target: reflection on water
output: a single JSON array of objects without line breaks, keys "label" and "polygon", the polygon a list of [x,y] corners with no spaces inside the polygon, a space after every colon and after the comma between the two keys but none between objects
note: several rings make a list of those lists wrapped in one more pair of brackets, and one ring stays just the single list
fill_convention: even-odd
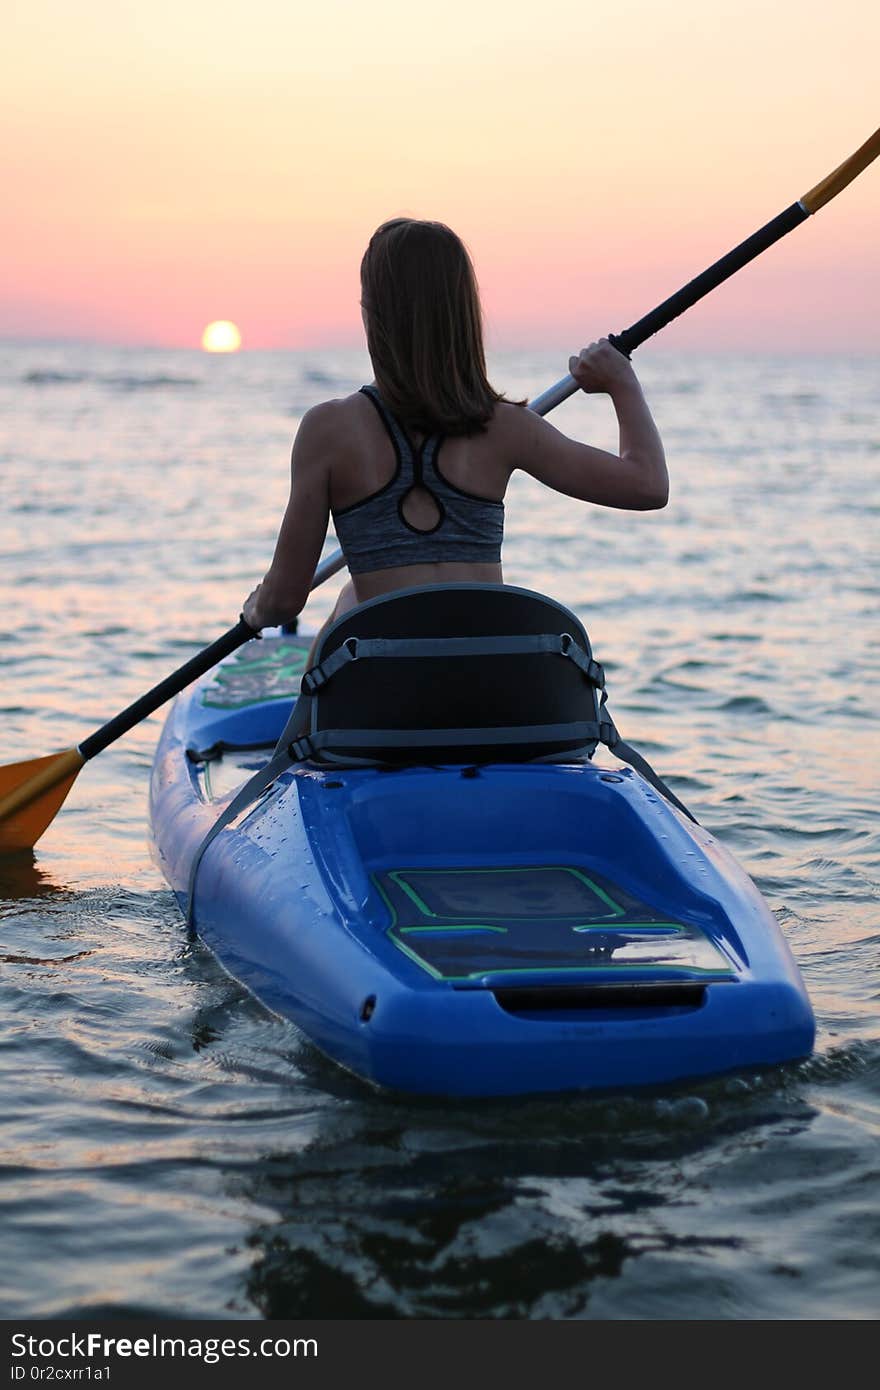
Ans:
[{"label": "reflection on water", "polygon": [[[757,880],[801,965],[818,1017],[817,1055],[805,1063],[644,1094],[447,1105],[383,1096],[323,1060],[290,1026],[267,1014],[187,932],[148,852],[146,790],[158,715],[86,766],[37,853],[0,861],[0,1215],[7,1279],[2,1316],[169,1315],[255,1317],[876,1318],[880,1121],[876,689],[876,456],[880,429],[875,361],[675,359],[654,352],[640,368],[667,442],[674,485],[667,511],[636,516],[580,506],[517,476],[509,492],[506,576],[576,607],[607,670],[614,718]],[[8,343],[0,348],[4,512],[0,520],[0,594],[11,619],[1,637],[0,760],[11,761],[73,745],[228,626],[267,561],[286,492],[292,415],[360,383],[366,366],[356,354],[202,356]],[[614,426],[604,402],[582,398],[560,408],[559,425],[613,448]],[[559,362],[521,357],[498,363],[497,380],[514,395],[533,393],[562,374]],[[342,577],[313,596],[310,619],[326,617]]]},{"label": "reflection on water", "polygon": [[51,874],[45,871],[34,853],[30,851],[23,851],[19,853],[0,855],[0,900],[11,899],[38,898],[65,891]]},{"label": "reflection on water", "polygon": [[[594,1299],[619,1299],[617,1316],[637,1316],[630,1287],[641,1283],[637,1262],[647,1260],[672,1317],[675,1283],[689,1268],[710,1265],[719,1251],[733,1262],[749,1243],[747,1234],[703,1210],[696,1224],[679,1208],[691,1206],[684,1193],[688,1170],[702,1167],[710,1141],[743,1144],[742,1130],[752,1133],[779,1115],[779,1102],[747,1117],[726,1092],[710,1090],[711,1102],[693,1095],[667,1099],[529,1103],[484,1111],[397,1115],[398,1126],[389,1132],[389,1116],[374,1117],[374,1129],[322,1152],[316,1148],[259,1175],[263,1199],[272,1198],[273,1221],[252,1240],[260,1254],[250,1284],[253,1299],[266,1317],[321,1316],[317,1290],[332,1291],[341,1317],[447,1316],[557,1317],[608,1316],[592,1309]],[[798,1104],[789,1113],[803,1128],[810,1113]]]}]

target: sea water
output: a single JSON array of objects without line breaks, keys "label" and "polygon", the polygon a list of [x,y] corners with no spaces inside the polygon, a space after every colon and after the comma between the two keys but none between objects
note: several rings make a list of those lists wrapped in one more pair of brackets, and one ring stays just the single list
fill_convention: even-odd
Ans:
[{"label": "sea water", "polygon": [[[880,360],[864,358],[682,356],[646,346],[636,362],[667,446],[672,495],[665,511],[629,514],[570,501],[517,474],[509,489],[505,579],[549,593],[578,611],[609,674],[609,706],[618,725],[757,881],[800,965],[818,1018],[816,1054],[809,1060],[651,1092],[456,1104],[390,1099],[340,1071],[228,977],[205,948],[192,942],[150,854],[146,809],[150,764],[163,715],[155,715],[87,766],[35,853],[0,862],[0,1317],[169,1316],[255,1318],[869,1319],[880,1313],[880,911],[878,907],[878,476],[880,472]],[[0,344],[0,665],[0,762],[41,755],[76,743],[236,621],[243,599],[266,569],[288,490],[290,440],[309,405],[354,390],[369,374],[363,352],[203,354],[59,344]],[[492,379],[512,396],[534,395],[566,373],[567,353],[495,354]],[[559,428],[603,447],[617,447],[613,413],[606,398],[577,396],[553,414]],[[315,593],[305,615],[315,624],[328,615],[342,575]]]}]

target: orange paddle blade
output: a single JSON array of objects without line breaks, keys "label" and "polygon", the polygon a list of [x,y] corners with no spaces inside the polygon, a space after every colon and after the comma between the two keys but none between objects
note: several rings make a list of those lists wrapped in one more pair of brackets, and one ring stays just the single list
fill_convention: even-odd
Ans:
[{"label": "orange paddle blade", "polygon": [[54,818],[85,761],[78,749],[74,748],[56,754],[0,767],[0,853],[32,848]]},{"label": "orange paddle blade", "polygon": [[880,127],[870,138],[851,156],[799,200],[809,213],[813,214],[837,195],[880,155]]}]

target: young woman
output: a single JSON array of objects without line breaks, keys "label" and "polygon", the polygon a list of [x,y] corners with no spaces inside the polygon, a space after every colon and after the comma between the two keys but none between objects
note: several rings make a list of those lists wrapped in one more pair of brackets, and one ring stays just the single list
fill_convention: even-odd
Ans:
[{"label": "young woman", "polygon": [[478,291],[470,257],[460,239],[444,224],[400,218],[383,224],[373,235],[361,264],[362,312],[375,381],[352,395],[316,406],[304,415],[293,444],[291,491],[270,568],[243,606],[243,617],[256,630],[292,620],[305,605],[331,517],[351,576],[337,600],[334,618],[359,603],[399,588],[442,582],[500,583],[505,488],[517,468],[566,496],[611,507],[638,510],[664,507],[668,494],[668,477],[661,440],[631,364],[603,338],[570,359],[569,369],[584,392],[609,394],[619,421],[618,455],[570,439],[539,416],[505,399],[487,382]]}]

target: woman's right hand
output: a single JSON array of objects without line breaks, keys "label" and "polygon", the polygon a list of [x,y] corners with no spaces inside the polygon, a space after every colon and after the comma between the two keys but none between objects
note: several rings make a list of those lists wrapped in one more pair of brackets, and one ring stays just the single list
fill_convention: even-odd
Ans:
[{"label": "woman's right hand", "polygon": [[584,347],[578,355],[569,358],[569,370],[581,389],[588,393],[607,393],[612,395],[620,387],[637,383],[637,378],[629,360],[611,344],[607,337]]}]

